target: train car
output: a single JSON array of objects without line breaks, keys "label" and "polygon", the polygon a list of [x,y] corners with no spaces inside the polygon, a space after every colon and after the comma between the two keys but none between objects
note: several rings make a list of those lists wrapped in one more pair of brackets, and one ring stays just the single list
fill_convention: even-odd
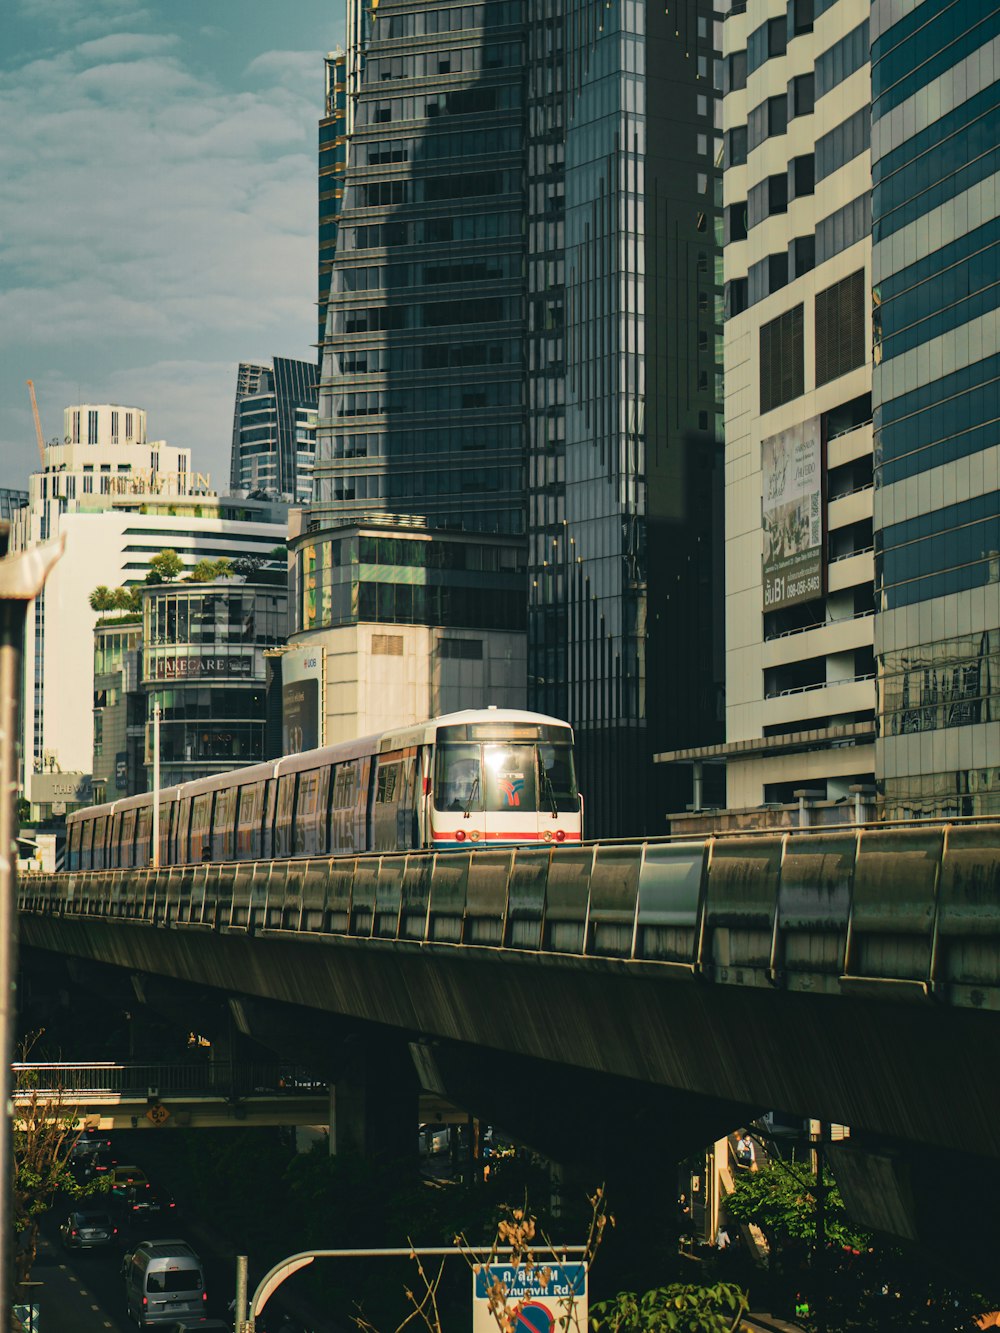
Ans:
[{"label": "train car", "polygon": [[[189,782],[160,792],[160,865],[179,864],[488,846],[579,843],[582,837],[582,800],[576,786],[572,730],[566,723],[542,715],[490,708],[456,713],[411,726]],[[69,870],[148,866],[152,839],[152,794],[146,794],[71,813],[67,820]]]}]

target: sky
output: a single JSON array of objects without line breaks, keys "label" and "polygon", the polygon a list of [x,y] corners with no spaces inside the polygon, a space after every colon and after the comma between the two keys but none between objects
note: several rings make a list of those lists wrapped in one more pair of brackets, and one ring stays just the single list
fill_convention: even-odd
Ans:
[{"label": "sky", "polygon": [[45,439],[63,435],[62,409],[77,402],[115,402],[148,409],[148,437],[192,448],[192,465],[227,490],[236,363],[285,356],[314,359],[316,280],[316,138],[323,107],[323,55],[344,40],[343,0],[45,0],[6,0],[0,72],[0,486],[22,488],[39,461],[25,380],[34,379]]}]

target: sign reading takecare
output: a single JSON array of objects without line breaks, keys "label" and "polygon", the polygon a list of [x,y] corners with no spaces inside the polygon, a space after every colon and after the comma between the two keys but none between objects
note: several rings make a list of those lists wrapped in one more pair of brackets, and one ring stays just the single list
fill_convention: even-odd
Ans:
[{"label": "sign reading takecare", "polygon": [[152,663],[152,673],[156,679],[173,679],[199,677],[252,677],[254,664],[252,656],[218,654],[186,657],[158,657]]},{"label": "sign reading takecare", "polygon": [[494,1312],[503,1311],[508,1316],[511,1333],[586,1333],[588,1321],[587,1265],[583,1262],[528,1265],[498,1264],[476,1267],[473,1272],[473,1333],[497,1333],[501,1326]]},{"label": "sign reading takecare", "polygon": [[821,596],[824,589],[822,498],[822,456],[819,418],[812,418],[762,441],[763,502],[762,507],[763,548],[763,597],[765,610],[773,610]]}]

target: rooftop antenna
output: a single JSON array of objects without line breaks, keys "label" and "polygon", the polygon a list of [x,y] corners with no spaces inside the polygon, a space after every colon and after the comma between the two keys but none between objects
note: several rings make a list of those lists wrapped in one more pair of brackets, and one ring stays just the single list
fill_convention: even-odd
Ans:
[{"label": "rooftop antenna", "polygon": [[44,470],[46,461],[45,456],[45,447],[33,380],[28,379],[26,383],[29,390],[36,436],[42,469]]}]

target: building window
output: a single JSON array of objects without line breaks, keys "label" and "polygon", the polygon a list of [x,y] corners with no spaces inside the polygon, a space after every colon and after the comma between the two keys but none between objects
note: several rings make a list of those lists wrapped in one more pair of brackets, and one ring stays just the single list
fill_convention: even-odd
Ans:
[{"label": "building window", "polygon": [[796,117],[813,113],[815,98],[815,81],[813,72],[792,79],[790,92],[791,116]]},{"label": "building window", "polygon": [[814,16],[814,0],[790,0],[788,12],[788,26],[792,37],[808,33],[813,30]]},{"label": "building window", "polygon": [[790,244],[791,277],[798,277],[814,268],[816,260],[816,249],[815,236],[810,236],[795,238]]},{"label": "building window", "polygon": [[98,442],[98,412],[95,410],[88,410],[88,445],[96,445]]},{"label": "building window", "polygon": [[117,444],[119,437],[119,411],[113,410],[111,414],[111,430],[112,444]]},{"label": "building window", "polygon": [[865,299],[864,273],[862,269],[818,293],[815,299],[815,382],[818,387],[865,363],[864,311]]},{"label": "building window", "polygon": [[72,412],[71,439],[74,444],[80,444],[80,413],[77,409]]},{"label": "building window", "polygon": [[726,243],[747,239],[747,205],[745,201],[729,205],[725,211],[725,239]]},{"label": "building window", "polygon": [[764,413],[801,395],[804,391],[803,305],[801,303],[761,327],[759,341],[760,383],[760,412]]},{"label": "building window", "polygon": [[808,154],[791,159],[789,167],[789,174],[792,199],[814,194],[815,188],[815,177],[814,158],[813,154]]},{"label": "building window", "polygon": [[747,160],[747,125],[734,127],[726,133],[726,146],[725,166],[730,167],[745,164]]}]

